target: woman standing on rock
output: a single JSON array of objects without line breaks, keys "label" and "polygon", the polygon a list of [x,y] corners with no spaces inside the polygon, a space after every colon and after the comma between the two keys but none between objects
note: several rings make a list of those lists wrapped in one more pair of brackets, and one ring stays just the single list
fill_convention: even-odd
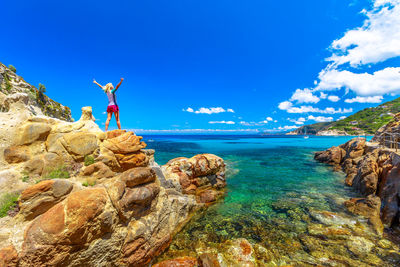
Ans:
[{"label": "woman standing on rock", "polygon": [[93,84],[94,83],[103,89],[103,91],[107,94],[108,100],[107,115],[107,119],[105,125],[105,131],[109,130],[108,129],[109,123],[112,117],[112,113],[114,113],[116,120],[118,128],[118,129],[122,129],[121,128],[119,117],[119,108],[116,101],[116,96],[115,92],[117,91],[121,84],[124,79],[122,77],[120,81],[115,88],[115,90],[113,84],[111,83],[107,83],[104,87],[95,81],[97,80],[93,80]]}]

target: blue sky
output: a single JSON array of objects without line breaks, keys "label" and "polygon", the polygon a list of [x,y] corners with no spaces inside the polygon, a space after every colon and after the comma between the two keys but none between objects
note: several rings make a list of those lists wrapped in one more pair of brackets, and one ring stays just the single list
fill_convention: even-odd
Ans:
[{"label": "blue sky", "polygon": [[[2,29],[0,48],[0,62],[15,66],[22,77],[32,85],[45,84],[49,97],[71,107],[74,119],[79,119],[81,106],[91,105],[99,124],[103,127],[107,102],[105,94],[92,83],[93,78],[103,84],[110,82],[117,83],[120,77],[126,78],[117,94],[123,128],[139,129],[143,132],[216,132],[281,131],[320,121],[335,120],[359,110],[395,98],[400,92],[400,0],[352,1],[339,0],[277,1],[224,1],[170,1],[7,1],[2,4],[2,21],[7,23]],[[115,120],[110,127],[115,128]]]}]

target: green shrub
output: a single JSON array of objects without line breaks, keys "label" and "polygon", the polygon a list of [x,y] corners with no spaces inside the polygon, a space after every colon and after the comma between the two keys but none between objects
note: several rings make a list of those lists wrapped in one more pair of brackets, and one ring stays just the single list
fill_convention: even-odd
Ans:
[{"label": "green shrub", "polygon": [[11,80],[9,76],[8,77],[7,73],[4,73],[3,75],[5,83],[5,90],[9,93],[11,92],[12,88],[12,86],[10,82]]},{"label": "green shrub", "polygon": [[61,166],[57,168],[52,170],[45,175],[42,180],[53,179],[59,178],[63,178],[65,179],[70,178],[70,175],[66,167],[65,166]]},{"label": "green shrub", "polygon": [[22,175],[21,179],[23,182],[27,182],[28,181],[30,177],[28,172],[26,171],[24,171],[20,174]]},{"label": "green shrub", "polygon": [[12,65],[9,65],[8,67],[12,72],[16,73],[17,72],[16,68]]},{"label": "green shrub", "polygon": [[14,193],[4,193],[0,198],[0,218],[7,216],[8,211],[12,209],[15,205],[18,199],[19,195],[20,194]]},{"label": "green shrub", "polygon": [[87,187],[88,187],[88,182],[86,181],[84,182],[82,182],[82,186]]},{"label": "green shrub", "polygon": [[84,165],[86,166],[90,166],[88,165],[94,164],[95,160],[94,162],[94,157],[91,155],[86,155],[84,159]]},{"label": "green shrub", "polygon": [[39,93],[42,94],[46,92],[46,88],[43,84],[39,83]]}]

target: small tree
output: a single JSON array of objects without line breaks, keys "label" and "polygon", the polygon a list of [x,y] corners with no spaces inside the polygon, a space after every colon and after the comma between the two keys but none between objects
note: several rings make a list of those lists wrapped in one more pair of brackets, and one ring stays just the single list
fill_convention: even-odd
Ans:
[{"label": "small tree", "polygon": [[46,88],[43,84],[39,83],[39,92],[42,94],[46,92]]},{"label": "small tree", "polygon": [[12,72],[16,73],[17,72],[16,68],[12,65],[9,65],[8,67]]}]

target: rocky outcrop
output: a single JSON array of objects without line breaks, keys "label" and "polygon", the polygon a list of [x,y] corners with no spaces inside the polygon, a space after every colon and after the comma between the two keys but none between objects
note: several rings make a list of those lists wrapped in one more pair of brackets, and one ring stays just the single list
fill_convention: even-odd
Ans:
[{"label": "rocky outcrop", "polygon": [[[13,191],[22,191],[18,203],[19,210],[15,217],[0,221],[1,228],[0,241],[0,263],[6,266],[145,266],[168,247],[173,237],[190,219],[199,210],[214,202],[224,193],[223,188],[226,184],[225,177],[225,165],[223,159],[211,154],[197,155],[189,159],[185,158],[173,159],[163,167],[154,162],[154,150],[145,150],[146,144],[132,132],[119,130],[103,133],[94,122],[90,107],[84,107],[80,121],[71,123],[44,117],[31,117],[19,124],[9,146],[3,152],[7,175],[2,177],[12,177],[20,175],[18,186],[13,187]],[[6,183],[1,189],[10,191],[10,178],[5,178]]]},{"label": "rocky outcrop", "polygon": [[386,142],[385,133],[399,131],[398,127],[398,123],[400,116],[396,115],[395,120],[385,126],[377,132],[372,141],[380,141],[380,143],[368,142],[363,138],[355,138],[340,146],[331,148],[325,151],[315,152],[315,159],[321,162],[333,165],[337,168],[342,169],[346,175],[345,184],[352,187],[364,197],[345,201],[345,205],[350,212],[368,218],[370,223],[378,233],[383,233],[383,225],[390,227],[397,227],[399,223],[398,219],[400,215],[400,201],[399,197],[400,191],[400,154],[386,146],[390,144]]},{"label": "rocky outcrop", "polygon": [[[24,81],[24,79],[9,69],[0,62],[0,111],[7,112],[17,109],[28,109],[32,115],[43,115],[67,121],[72,121],[71,113],[70,109],[51,99],[42,92],[41,92],[35,87]],[[14,104],[18,102],[22,94],[24,105]]]},{"label": "rocky outcrop", "polygon": [[189,158],[178,158],[170,161],[164,166],[165,172],[171,179],[177,189],[182,189],[184,193],[196,195],[199,202],[206,203],[214,202],[218,196],[215,190],[210,190],[211,188],[218,189],[224,188],[226,184],[225,177],[225,166],[221,158],[210,154],[201,154],[188,159]]}]

